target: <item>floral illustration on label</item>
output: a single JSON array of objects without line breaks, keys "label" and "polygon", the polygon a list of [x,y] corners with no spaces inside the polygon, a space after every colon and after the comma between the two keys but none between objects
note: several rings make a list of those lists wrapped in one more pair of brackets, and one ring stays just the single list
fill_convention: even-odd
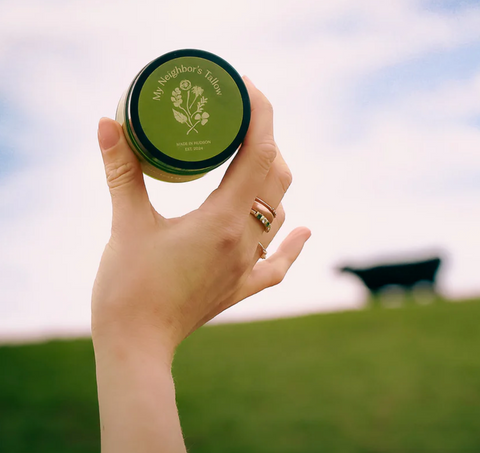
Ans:
[{"label": "floral illustration on label", "polygon": [[[171,100],[174,106],[180,110],[172,109],[175,119],[180,123],[184,124],[188,127],[187,136],[191,131],[199,132],[196,128],[199,124],[203,126],[208,122],[209,114],[204,111],[204,105],[208,102],[208,98],[202,96],[204,91],[200,86],[193,86],[189,80],[184,80],[180,82],[179,87],[175,88],[172,94]],[[196,110],[192,112],[195,103],[200,96],[200,100],[196,105]],[[186,91],[186,101],[184,105],[183,94],[184,96]]]}]

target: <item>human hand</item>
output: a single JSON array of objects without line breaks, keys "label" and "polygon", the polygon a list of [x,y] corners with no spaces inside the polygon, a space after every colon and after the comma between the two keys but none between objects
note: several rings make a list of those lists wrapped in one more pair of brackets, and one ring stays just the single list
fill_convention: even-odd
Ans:
[{"label": "human hand", "polygon": [[[301,251],[310,234],[308,228],[300,227],[291,232],[275,253],[265,260],[259,261],[261,253],[259,241],[267,248],[286,218],[281,201],[291,182],[291,174],[276,145],[273,134],[273,112],[270,104],[263,94],[246,78],[252,109],[251,123],[243,144],[228,169],[220,185],[198,209],[178,218],[166,219],[154,209],[149,200],[139,162],[126,143],[121,126],[112,120],[102,119],[99,125],[99,140],[112,200],[113,214],[111,237],[105,249],[94,286],[92,301],[92,333],[95,340],[115,332],[134,337],[149,332],[156,336],[171,355],[180,342],[192,332],[222,311],[251,295],[280,282]],[[256,196],[276,208],[277,216],[269,233],[265,232],[262,224],[249,213]]]}]

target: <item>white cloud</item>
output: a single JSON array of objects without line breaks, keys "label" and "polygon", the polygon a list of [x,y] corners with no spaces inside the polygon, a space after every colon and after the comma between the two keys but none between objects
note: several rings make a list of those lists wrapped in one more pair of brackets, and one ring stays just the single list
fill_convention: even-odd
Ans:
[{"label": "white cloud", "polygon": [[[480,254],[478,193],[437,191],[453,175],[480,168],[480,132],[467,123],[468,118],[479,113],[480,73],[469,80],[448,80],[435,89],[419,91],[361,112],[361,130],[353,141],[344,139],[345,121],[355,121],[347,101],[355,83],[380,69],[434,52],[443,52],[480,40],[480,9],[474,8],[453,15],[423,10],[418,2],[397,0],[388,2],[342,0],[337,2],[297,1],[244,1],[234,12],[223,2],[88,2],[3,2],[0,20],[0,64],[5,75],[0,94],[33,120],[17,143],[20,159],[35,157],[35,164],[0,181],[2,256],[0,267],[0,332],[62,326],[88,329],[90,290],[98,261],[109,232],[110,206],[96,141],[96,122],[101,115],[112,116],[121,93],[143,65],[160,54],[176,48],[201,47],[223,56],[264,90],[275,106],[277,139],[294,173],[295,183],[285,199],[288,219],[280,237],[299,224],[310,226],[314,233],[304,253],[284,283],[224,314],[222,320],[324,309],[359,306],[365,291],[353,280],[334,274],[333,267],[343,260],[381,257],[413,250],[421,254],[445,248],[451,255],[442,288],[452,297],[480,291],[474,264]],[[195,208],[218,183],[224,168],[191,185],[172,186],[148,180],[148,187],[154,204],[162,214],[174,216]]]}]

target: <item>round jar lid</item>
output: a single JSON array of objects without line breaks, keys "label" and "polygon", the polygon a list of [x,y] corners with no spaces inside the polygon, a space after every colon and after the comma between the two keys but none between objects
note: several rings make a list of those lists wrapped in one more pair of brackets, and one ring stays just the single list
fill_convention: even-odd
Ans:
[{"label": "round jar lid", "polygon": [[216,167],[227,160],[237,149],[245,137],[250,121],[250,103],[246,88],[241,77],[231,65],[216,55],[201,50],[185,49],[168,53],[149,63],[139,74],[130,89],[127,101],[127,107],[131,137],[151,162],[179,174],[206,171]]}]

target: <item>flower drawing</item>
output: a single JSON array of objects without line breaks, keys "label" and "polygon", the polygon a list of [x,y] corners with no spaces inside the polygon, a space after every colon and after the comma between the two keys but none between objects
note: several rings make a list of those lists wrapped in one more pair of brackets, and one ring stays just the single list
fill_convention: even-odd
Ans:
[{"label": "flower drawing", "polygon": [[197,96],[198,96],[202,95],[204,90],[201,87],[195,86],[192,89],[192,93]]},{"label": "flower drawing", "polygon": [[[204,112],[204,107],[209,99],[203,96],[204,90],[198,86],[193,86],[189,80],[184,80],[180,82],[179,87],[175,88],[172,92],[171,100],[174,106],[178,108],[179,110],[172,109],[175,118],[179,123],[184,124],[188,127],[187,135],[194,130],[198,134],[197,126],[199,125],[204,126],[208,121],[210,115],[206,112]],[[183,94],[181,90],[186,93],[186,101],[184,105]],[[197,107],[195,112],[193,107],[200,96],[200,100],[196,104]]]},{"label": "flower drawing", "polygon": [[180,90],[178,87],[172,92],[172,96],[171,99],[174,104],[175,107],[179,107],[183,102],[182,95]]},{"label": "flower drawing", "polygon": [[191,82],[188,80],[184,80],[180,82],[180,88],[185,91],[190,89],[191,87]]},{"label": "flower drawing", "polygon": [[199,114],[195,115],[195,120],[200,121],[201,121],[201,125],[205,125],[207,121],[208,123],[209,114],[205,112],[201,113],[203,114],[197,113]]}]

